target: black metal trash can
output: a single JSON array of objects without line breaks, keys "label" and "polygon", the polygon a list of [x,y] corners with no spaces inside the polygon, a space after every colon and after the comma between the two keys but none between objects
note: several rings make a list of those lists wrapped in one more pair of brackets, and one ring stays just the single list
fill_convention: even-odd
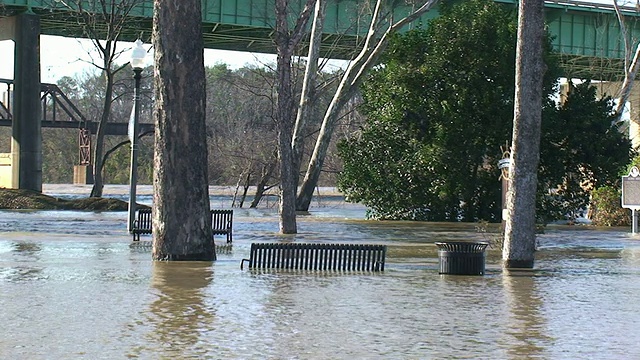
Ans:
[{"label": "black metal trash can", "polygon": [[485,272],[485,250],[489,243],[483,242],[435,242],[438,248],[439,264],[439,274],[465,275],[483,275]]}]

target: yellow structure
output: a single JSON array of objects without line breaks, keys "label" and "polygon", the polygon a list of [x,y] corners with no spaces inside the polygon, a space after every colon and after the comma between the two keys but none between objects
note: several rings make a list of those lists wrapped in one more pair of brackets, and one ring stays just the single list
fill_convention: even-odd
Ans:
[{"label": "yellow structure", "polygon": [[15,188],[12,183],[13,175],[12,177],[11,157],[11,153],[0,153],[0,188]]},{"label": "yellow structure", "polygon": [[74,165],[73,184],[93,184],[93,175],[91,166],[85,165]]}]

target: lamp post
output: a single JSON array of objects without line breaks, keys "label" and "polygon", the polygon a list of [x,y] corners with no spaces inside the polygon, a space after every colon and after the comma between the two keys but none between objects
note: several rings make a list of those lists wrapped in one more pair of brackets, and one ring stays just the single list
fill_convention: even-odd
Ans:
[{"label": "lamp post", "polygon": [[130,186],[127,231],[132,233],[136,209],[137,164],[138,139],[138,125],[140,109],[140,89],[141,73],[143,69],[146,51],[143,47],[142,41],[138,38],[132,51],[130,63],[133,69],[135,82],[134,93],[134,107],[129,122],[129,137],[131,144]]}]

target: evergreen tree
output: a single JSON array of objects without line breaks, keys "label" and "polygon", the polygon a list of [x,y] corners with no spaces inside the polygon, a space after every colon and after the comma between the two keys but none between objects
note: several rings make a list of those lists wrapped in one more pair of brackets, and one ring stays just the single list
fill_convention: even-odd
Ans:
[{"label": "evergreen tree", "polygon": [[[339,179],[339,187],[350,201],[364,203],[374,218],[443,221],[499,221],[501,217],[501,194],[497,161],[502,157],[501,146],[511,139],[513,118],[516,33],[517,28],[515,13],[491,1],[474,0],[451,7],[444,3],[441,16],[431,21],[427,29],[414,30],[395,37],[377,68],[363,86],[364,105],[362,109],[369,119],[358,135],[340,143],[339,150],[345,164]],[[556,91],[559,70],[547,41],[544,55],[547,67],[543,84],[545,94],[539,200],[540,212],[554,209],[553,217],[558,217],[558,197],[549,202],[549,189],[561,187],[566,181],[569,172],[577,173],[578,168],[592,169],[590,178],[599,183],[607,183],[615,169],[628,161],[628,149],[623,136],[612,127],[606,100],[598,101],[581,92],[559,109],[551,97]],[[588,192],[576,193],[572,187],[560,195],[583,197],[579,201],[565,202],[564,214],[574,212],[586,204]],[[558,153],[557,137],[572,138],[567,152]],[[559,156],[568,156],[572,152],[582,153],[581,147],[589,147],[588,157],[560,160]],[[573,110],[572,106],[581,107],[581,114]]]}]

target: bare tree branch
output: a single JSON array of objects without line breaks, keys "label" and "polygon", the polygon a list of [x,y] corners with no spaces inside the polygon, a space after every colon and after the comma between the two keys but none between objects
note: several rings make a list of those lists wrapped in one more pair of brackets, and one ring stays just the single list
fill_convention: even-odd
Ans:
[{"label": "bare tree branch", "polygon": [[621,87],[618,93],[616,105],[614,110],[617,115],[616,124],[620,124],[623,122],[622,117],[625,106],[629,99],[637,73],[640,68],[640,43],[637,44],[632,60],[631,57],[631,40],[628,35],[628,32],[626,28],[624,18],[618,5],[617,0],[614,0],[613,3],[619,23],[622,35],[624,39],[625,52],[624,61],[625,67],[624,65],[625,76]]}]

